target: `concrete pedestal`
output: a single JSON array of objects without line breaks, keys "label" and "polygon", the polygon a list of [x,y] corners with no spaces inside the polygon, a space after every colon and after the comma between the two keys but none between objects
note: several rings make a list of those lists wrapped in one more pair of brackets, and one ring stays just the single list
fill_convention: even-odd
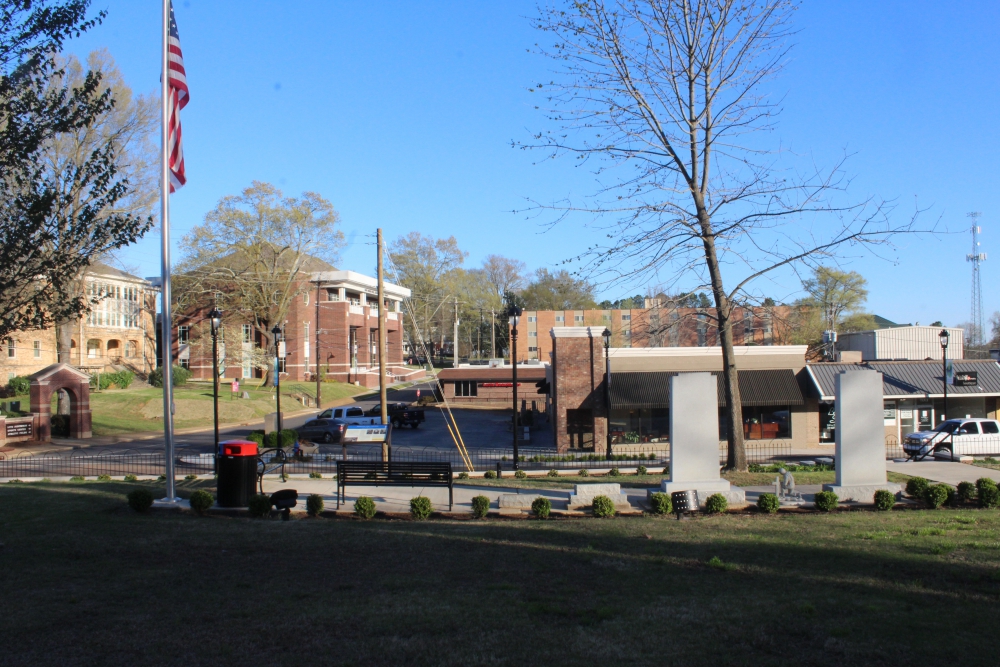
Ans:
[{"label": "concrete pedestal", "polygon": [[669,495],[673,492],[677,491],[696,490],[699,507],[704,507],[708,497],[717,493],[724,495],[730,507],[737,508],[745,506],[746,502],[745,492],[738,487],[734,487],[726,479],[709,480],[684,482],[677,482],[665,481],[661,483],[660,491]]},{"label": "concrete pedestal", "polygon": [[615,505],[616,509],[627,509],[631,507],[628,501],[627,495],[621,492],[620,484],[589,484],[575,485],[574,493],[569,496],[568,509],[572,510],[588,508],[592,505],[594,497],[604,495],[610,498]]}]

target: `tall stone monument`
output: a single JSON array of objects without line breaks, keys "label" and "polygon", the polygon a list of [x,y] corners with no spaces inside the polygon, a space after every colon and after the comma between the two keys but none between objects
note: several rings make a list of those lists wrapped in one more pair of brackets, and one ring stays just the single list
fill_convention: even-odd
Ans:
[{"label": "tall stone monument", "polygon": [[836,483],[823,485],[824,491],[833,491],[841,501],[872,503],[875,490],[885,489],[899,496],[901,485],[887,482],[883,414],[883,379],[881,373],[869,370],[843,371],[837,376],[835,388],[836,432]]},{"label": "tall stone monument", "polygon": [[682,373],[670,378],[670,479],[661,483],[661,491],[668,494],[677,491],[696,490],[699,506],[704,506],[708,497],[716,493],[723,494],[732,508],[746,505],[745,492],[720,477],[718,400],[716,379],[711,373]]}]

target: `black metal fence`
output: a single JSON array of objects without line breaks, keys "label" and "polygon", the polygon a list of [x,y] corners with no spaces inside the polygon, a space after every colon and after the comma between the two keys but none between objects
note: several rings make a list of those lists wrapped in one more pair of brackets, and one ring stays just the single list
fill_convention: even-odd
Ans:
[{"label": "black metal fence", "polygon": [[[0,456],[0,478],[20,478],[122,476],[130,474],[141,476],[158,476],[165,473],[165,456],[162,452],[77,450],[66,454]],[[616,447],[610,460],[601,453],[575,452],[560,454],[551,449],[519,448],[519,467],[527,469],[571,469],[645,466],[649,468],[668,465],[670,457],[668,447],[653,449],[646,445],[631,447]],[[320,446],[318,453],[310,456],[290,457],[285,466],[286,474],[334,474],[337,461],[343,459],[344,451],[339,445]],[[398,461],[423,462],[451,462],[455,470],[466,470],[465,462],[457,450],[438,448],[393,448],[392,459]],[[213,472],[212,456],[201,451],[179,450],[174,461],[177,476],[209,474]],[[513,467],[511,448],[475,448],[468,450],[470,462],[476,471],[495,469],[498,463],[503,467]],[[747,457],[749,463],[760,463],[791,458],[791,446],[778,442],[747,443]],[[348,461],[382,461],[381,445],[363,446],[351,445],[346,454]],[[724,445],[720,449],[720,463],[726,463],[726,451]]]}]

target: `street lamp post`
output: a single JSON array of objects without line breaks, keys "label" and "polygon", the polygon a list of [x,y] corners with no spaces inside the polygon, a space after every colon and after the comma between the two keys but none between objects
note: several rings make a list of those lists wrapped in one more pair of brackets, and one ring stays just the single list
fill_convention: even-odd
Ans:
[{"label": "street lamp post", "polygon": [[939,338],[942,349],[942,369],[943,373],[942,377],[943,385],[943,408],[942,421],[947,418],[948,408],[948,391],[947,387],[948,383],[947,372],[947,351],[949,343],[950,334],[946,329],[942,329],[939,334]]},{"label": "street lamp post", "polygon": [[602,334],[604,342],[606,361],[605,392],[606,428],[606,456],[609,461],[612,457],[612,445],[611,422],[610,418],[611,412],[611,398],[610,390],[611,376],[610,353],[610,340],[611,334],[610,330],[606,328]]},{"label": "street lamp post", "polygon": [[517,376],[517,350],[516,346],[517,338],[517,327],[522,310],[519,307],[512,305],[508,311],[511,328],[511,352],[512,374],[513,412],[512,414],[513,438],[513,466],[516,471],[519,467],[518,422],[518,389]]},{"label": "street lamp post", "polygon": [[279,359],[280,343],[282,339],[282,331],[279,325],[275,325],[271,332],[273,336],[275,345],[274,384],[276,390],[277,430],[276,442],[278,447],[281,447],[282,417],[280,402],[280,382]]},{"label": "street lamp post", "polygon": [[219,448],[219,412],[218,407],[219,385],[218,342],[218,334],[221,323],[222,314],[217,307],[213,307],[209,314],[211,329],[212,342],[213,372],[213,407],[214,429],[214,444],[213,471],[217,473],[217,461],[220,453]]}]

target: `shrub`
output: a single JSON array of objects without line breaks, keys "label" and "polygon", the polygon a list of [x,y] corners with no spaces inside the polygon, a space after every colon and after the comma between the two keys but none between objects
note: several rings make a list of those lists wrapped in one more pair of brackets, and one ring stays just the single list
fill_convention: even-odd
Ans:
[{"label": "shrub", "polygon": [[113,384],[115,386],[121,389],[127,389],[133,382],[136,376],[132,371],[125,370],[109,373],[104,373],[100,375],[101,381],[101,389],[106,389]]},{"label": "shrub", "polygon": [[985,486],[978,488],[977,495],[977,500],[979,507],[990,509],[1000,507],[1000,490],[994,485],[992,486]]},{"label": "shrub", "polygon": [[322,496],[318,494],[310,494],[307,498],[306,507],[308,516],[316,517],[320,515],[324,508],[324,501]]},{"label": "shrub", "polygon": [[728,501],[724,495],[717,493],[708,497],[706,501],[705,509],[708,513],[713,514],[725,513],[728,509]]},{"label": "shrub", "polygon": [[493,470],[488,470],[484,472],[484,479],[496,479],[496,474]]},{"label": "shrub", "polygon": [[70,478],[71,483],[72,482],[84,482],[85,478],[82,476],[74,476]]},{"label": "shrub", "polygon": [[99,481],[106,482],[111,481],[111,476],[106,474],[102,474],[97,477],[98,482]]},{"label": "shrub", "polygon": [[374,501],[369,497],[365,496],[361,496],[354,502],[354,511],[356,515],[365,520],[370,520],[376,515],[376,507]]},{"label": "shrub", "polygon": [[761,465],[756,463],[752,463],[748,465],[748,472],[753,473],[761,473],[766,472],[765,468]]},{"label": "shrub", "polygon": [[547,474],[547,476],[552,477],[559,477],[559,471],[556,469],[550,469]]},{"label": "shrub", "polygon": [[946,484],[935,484],[928,487],[924,493],[923,500],[931,509],[938,509],[948,501],[953,492],[952,488]]},{"label": "shrub", "polygon": [[589,476],[589,472],[588,470],[584,468],[585,469],[580,469],[579,473],[578,473],[580,477],[585,477]]},{"label": "shrub", "polygon": [[458,478],[458,479],[463,480],[468,480],[469,476],[468,472],[464,471],[459,473]]},{"label": "shrub", "polygon": [[880,489],[874,492],[873,502],[877,510],[882,511],[888,511],[892,510],[896,502],[895,494],[888,490],[884,489]]},{"label": "shrub", "polygon": [[54,437],[69,437],[70,433],[70,415],[60,415],[56,414],[50,416],[50,421],[51,435]]},{"label": "shrub", "polygon": [[527,476],[526,472],[522,470],[517,470],[514,474],[515,478],[520,479],[525,479]]},{"label": "shrub", "polygon": [[834,492],[828,491],[820,491],[815,496],[815,505],[816,509],[826,512],[832,511],[837,508],[839,500],[838,496]]},{"label": "shrub", "polygon": [[189,474],[183,478],[187,481],[197,480],[197,475],[193,474]]},{"label": "shrub", "polygon": [[[172,382],[175,387],[183,385],[191,378],[191,372],[187,369],[180,366],[173,366],[172,371]],[[162,369],[158,368],[149,373],[148,378],[148,383],[154,387],[162,387],[163,383],[163,376]]]},{"label": "shrub", "polygon": [[593,516],[598,518],[613,517],[615,514],[615,509],[613,501],[607,495],[598,495],[593,498],[592,505],[592,510]]},{"label": "shrub", "polygon": [[957,490],[957,497],[960,502],[970,502],[976,499],[976,487],[973,483],[966,481],[958,483]]},{"label": "shrub", "polygon": [[432,514],[432,505],[430,499],[421,495],[410,499],[410,509],[411,517],[416,520],[425,520]]},{"label": "shrub", "polygon": [[274,432],[267,433],[263,438],[263,446],[268,449],[273,448],[282,448],[291,447],[295,442],[297,438],[297,433],[291,429],[284,429],[281,431],[280,444],[278,433]]},{"label": "shrub", "polygon": [[124,481],[129,482],[134,482],[138,481],[138,477],[134,474],[130,473],[124,476]]},{"label": "shrub", "polygon": [[17,376],[8,380],[8,387],[12,395],[22,395],[30,393],[30,379],[25,376]]},{"label": "shrub", "polygon": [[644,465],[640,465],[637,467],[636,474],[637,476],[646,475],[647,473],[647,469]]},{"label": "shrub", "polygon": [[653,513],[662,515],[672,513],[672,504],[670,495],[666,493],[657,492],[650,495],[650,503]]},{"label": "shrub", "polygon": [[490,501],[488,497],[483,495],[477,495],[472,500],[472,505],[473,513],[476,518],[484,518],[487,516],[489,509]]},{"label": "shrub", "polygon": [[927,479],[920,477],[911,477],[906,483],[905,489],[907,494],[912,498],[918,499],[922,499],[926,490],[929,486],[929,482]]},{"label": "shrub", "polygon": [[612,467],[609,471],[609,476],[611,476],[616,477],[620,475],[620,470],[616,467]]},{"label": "shrub", "polygon": [[309,478],[312,479],[322,479],[322,474],[318,472],[310,472],[309,474]]},{"label": "shrub", "polygon": [[270,516],[272,505],[269,495],[263,494],[258,494],[251,497],[248,504],[249,513],[251,517],[261,518]]},{"label": "shrub", "polygon": [[147,489],[137,489],[130,492],[127,496],[128,503],[131,508],[137,512],[144,513],[150,509],[154,501],[152,492]]},{"label": "shrub", "polygon": [[166,480],[166,475],[164,474],[162,474],[157,477],[157,481],[160,482],[165,482]]},{"label": "shrub", "polygon": [[762,493],[758,498],[756,505],[760,511],[770,514],[776,513],[780,507],[780,502],[778,496],[773,493]]},{"label": "shrub", "polygon": [[204,490],[195,490],[192,494],[189,500],[190,506],[193,511],[200,515],[204,514],[208,509],[214,505],[215,500],[209,492]]},{"label": "shrub", "polygon": [[542,519],[546,519],[549,517],[551,510],[551,501],[545,497],[539,496],[532,502],[531,509],[538,518]]}]

